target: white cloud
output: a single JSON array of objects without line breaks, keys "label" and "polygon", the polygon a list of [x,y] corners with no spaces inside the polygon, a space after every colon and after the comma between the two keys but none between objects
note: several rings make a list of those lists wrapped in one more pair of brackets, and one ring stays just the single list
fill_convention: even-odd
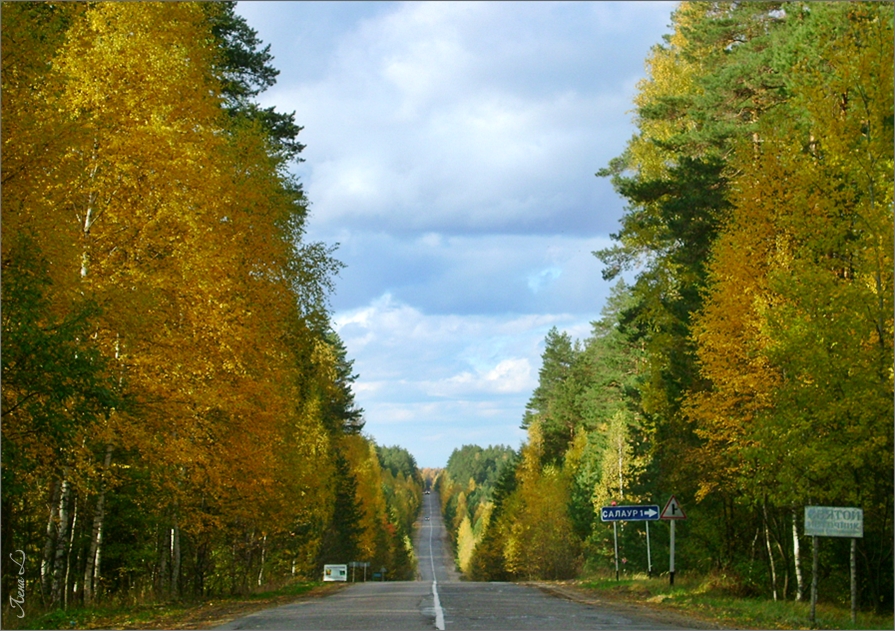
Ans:
[{"label": "white cloud", "polygon": [[484,375],[485,382],[493,387],[495,391],[505,393],[514,393],[529,394],[537,384],[531,364],[528,358],[514,358],[501,361],[494,369]]},{"label": "white cloud", "polygon": [[307,238],[341,245],[336,256],[347,265],[337,282],[335,323],[361,376],[355,386],[357,402],[366,409],[367,429],[380,443],[407,446],[423,466],[443,466],[452,449],[466,443],[518,445],[524,434],[518,424],[536,381],[545,334],[554,325],[578,338],[586,337],[609,291],[591,251],[608,247],[623,205],[607,181],[593,174],[621,152],[633,131],[628,111],[650,47],[661,42],[674,2],[375,2],[255,2],[238,4],[236,9],[271,47],[280,74],[278,85],[261,96],[261,104],[296,113],[306,160],[295,168],[312,203]]},{"label": "white cloud", "polygon": [[367,424],[365,431],[375,437],[377,443],[384,445],[400,445],[410,450],[415,456],[419,465],[425,467],[440,467],[444,465],[453,450],[464,444],[495,445],[500,444],[518,448],[525,438],[525,433],[520,427],[521,417],[517,417],[515,410],[489,402],[478,402],[450,401],[437,404],[421,403],[407,403],[378,405],[366,413]]},{"label": "white cloud", "polygon": [[[665,20],[664,8],[556,6],[552,3],[406,3],[364,19],[342,32],[325,76],[277,87],[264,95],[265,103],[296,111],[307,147],[299,172],[314,203],[314,221],[321,226],[351,223],[395,231],[560,231],[563,227],[608,234],[621,210],[608,183],[592,175],[620,151],[630,132],[628,113],[634,83],[642,73],[642,59],[620,53],[618,44],[607,40],[625,24],[632,29],[631,16]],[[629,32],[628,48],[638,38]]]},{"label": "white cloud", "polygon": [[496,366],[484,373],[464,371],[447,379],[436,382],[426,382],[423,386],[428,395],[443,397],[469,396],[474,394],[478,396],[498,394],[519,394],[528,395],[537,384],[537,380],[533,378],[533,372],[528,358],[512,358],[500,361]]},{"label": "white cloud", "polygon": [[[526,403],[536,385],[544,336],[553,325],[582,339],[591,332],[588,320],[569,314],[518,315],[514,317],[469,315],[429,315],[386,294],[364,307],[336,314],[335,325],[345,344],[359,377],[354,388],[358,405],[365,409],[366,429],[382,444],[399,443],[419,454],[433,452],[422,444],[431,436],[442,433],[463,437],[461,442],[517,445],[524,433],[518,429]],[[453,446],[442,455],[446,460]]]}]

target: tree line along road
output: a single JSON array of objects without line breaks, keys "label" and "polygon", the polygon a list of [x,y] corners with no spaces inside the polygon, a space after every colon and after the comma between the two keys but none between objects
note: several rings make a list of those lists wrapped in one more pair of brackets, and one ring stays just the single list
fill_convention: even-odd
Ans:
[{"label": "tree line along road", "polygon": [[393,582],[371,582],[352,584],[328,597],[305,600],[255,613],[232,621],[218,629],[379,629],[386,630],[449,629],[670,629],[703,628],[698,621],[682,625],[678,617],[671,623],[651,615],[637,613],[628,608],[582,603],[552,596],[533,586],[502,582],[479,582],[461,581],[454,565],[437,495],[425,495],[422,514],[417,524],[414,543],[419,568],[417,581]]}]

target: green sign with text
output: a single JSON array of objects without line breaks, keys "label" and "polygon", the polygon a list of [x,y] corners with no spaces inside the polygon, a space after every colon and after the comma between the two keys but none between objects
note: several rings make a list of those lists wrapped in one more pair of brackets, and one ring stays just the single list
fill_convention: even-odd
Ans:
[{"label": "green sign with text", "polygon": [[805,523],[804,532],[807,536],[842,537],[863,538],[863,510],[859,508],[847,507],[806,506],[804,516]]}]

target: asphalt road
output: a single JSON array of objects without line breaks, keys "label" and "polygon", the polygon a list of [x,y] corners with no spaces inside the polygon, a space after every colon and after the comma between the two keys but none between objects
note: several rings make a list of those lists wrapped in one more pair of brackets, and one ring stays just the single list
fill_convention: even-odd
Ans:
[{"label": "asphalt road", "polygon": [[411,582],[370,582],[351,585],[325,598],[309,599],[255,613],[223,625],[219,629],[379,629],[383,630],[444,629],[678,629],[689,627],[669,624],[655,616],[645,617],[630,610],[575,602],[551,596],[534,587],[511,583],[484,583],[461,581],[455,569],[440,512],[437,495],[424,495],[424,505],[414,540],[419,566],[418,580]]}]

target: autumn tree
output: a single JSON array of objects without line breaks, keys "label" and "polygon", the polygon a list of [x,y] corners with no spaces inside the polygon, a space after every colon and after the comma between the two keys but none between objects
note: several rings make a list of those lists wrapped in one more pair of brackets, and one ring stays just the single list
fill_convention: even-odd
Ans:
[{"label": "autumn tree", "polygon": [[[891,85],[892,7],[862,5],[829,5],[812,12],[793,37],[805,53],[786,82],[793,98],[786,108],[764,118],[759,128],[762,141],[759,151],[744,146],[737,157],[742,171],[734,198],[734,220],[717,243],[711,268],[712,289],[697,328],[703,374],[712,381],[712,390],[692,398],[692,412],[705,438],[704,465],[719,473],[713,482],[704,477],[703,493],[710,493],[715,485],[728,485],[771,514],[792,507],[793,532],[797,532],[798,506],[815,502],[863,506],[868,517],[868,540],[886,536],[888,519],[875,523],[876,516],[890,512],[891,487],[876,482],[891,479],[892,407],[891,361],[891,276],[892,202]],[[875,567],[892,553],[890,546],[871,545],[874,552],[864,552],[866,564]],[[879,578],[872,586],[873,602],[879,602]],[[777,548],[785,560],[789,550],[777,540]]]},{"label": "autumn tree", "polygon": [[569,476],[567,472],[551,464],[543,465],[540,451],[543,447],[539,422],[529,425],[529,440],[522,450],[520,462],[516,471],[518,486],[507,501],[503,511],[504,527],[503,555],[506,569],[512,576],[531,580],[537,578],[556,580],[573,576],[579,565],[580,540],[574,533],[568,511]]},{"label": "autumn tree", "polygon": [[511,576],[507,568],[504,543],[506,539],[510,516],[513,514],[514,492],[518,486],[517,473],[520,460],[517,453],[513,452],[510,457],[500,467],[493,485],[488,520],[484,524],[469,565],[468,576],[473,580],[509,580]]},{"label": "autumn tree", "polygon": [[422,479],[414,457],[405,449],[399,446],[385,447],[376,446],[376,450],[382,474],[383,488],[391,522],[400,528],[400,537],[410,536],[422,505]]},{"label": "autumn tree", "polygon": [[328,296],[340,266],[329,245],[304,242],[308,203],[289,167],[302,148],[293,116],[258,107],[252,99],[277,76],[268,52],[230,4],[155,3],[72,5],[20,3],[3,7],[3,287],[3,344],[3,550],[26,548],[30,576],[39,576],[46,607],[86,604],[113,594],[154,594],[161,598],[250,590],[289,577],[312,577],[335,519],[347,520],[337,544],[361,544],[364,513],[350,511],[360,499],[350,480],[363,481],[373,507],[377,555],[396,556],[374,454],[349,461],[344,444],[362,428],[362,412],[353,402],[351,361],[329,322]]},{"label": "autumn tree", "polygon": [[[801,594],[797,506],[824,496],[852,497],[856,487],[826,460],[817,426],[848,427],[850,453],[863,453],[862,462],[878,462],[888,471],[888,459],[869,453],[888,443],[891,432],[879,427],[864,435],[856,428],[873,426],[872,418],[888,418],[889,385],[857,367],[887,364],[885,345],[873,344],[885,327],[886,282],[880,236],[890,233],[891,205],[884,214],[870,209],[888,196],[874,169],[887,169],[892,142],[874,145],[875,132],[891,126],[891,104],[874,90],[890,93],[888,34],[891,24],[891,5],[683,2],[673,14],[673,32],[653,50],[635,101],[638,132],[623,154],[602,171],[629,202],[614,246],[598,253],[609,279],[626,270],[637,271],[631,302],[621,314],[629,340],[643,346],[645,371],[636,398],[654,461],[652,471],[659,488],[673,484],[679,496],[692,497],[693,528],[714,519],[718,525],[693,533],[705,546],[693,552],[704,566],[736,567],[753,540],[764,539],[765,576],[743,576],[744,583],[776,594],[781,572],[784,592],[792,568]],[[853,387],[874,403],[858,420],[846,393]],[[853,474],[860,479],[890,479],[877,474]],[[798,454],[801,458],[790,472],[784,465]],[[873,261],[859,280],[862,261]]]}]

